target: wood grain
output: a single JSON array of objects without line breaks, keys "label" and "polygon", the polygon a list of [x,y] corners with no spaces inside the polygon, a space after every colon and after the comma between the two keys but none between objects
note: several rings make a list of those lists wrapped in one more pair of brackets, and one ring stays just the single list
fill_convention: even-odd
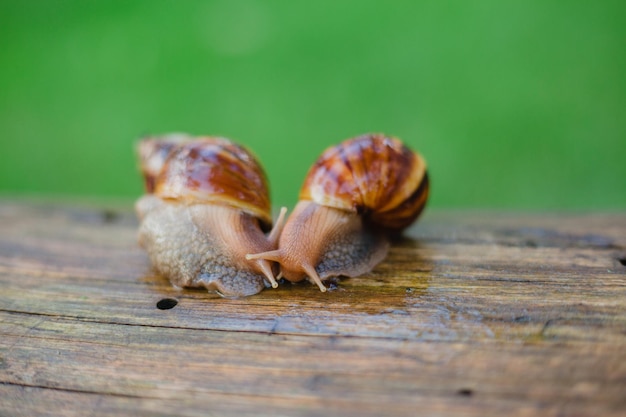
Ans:
[{"label": "wood grain", "polygon": [[[393,247],[387,260],[365,277],[338,280],[326,294],[309,284],[287,285],[244,299],[226,299],[201,291],[173,289],[166,280],[151,273],[148,260],[136,243],[137,224],[130,208],[5,200],[0,201],[0,416],[91,415],[201,416],[210,415],[381,416],[405,415],[620,416],[626,411],[626,214],[542,214],[467,212],[430,212]],[[179,301],[173,309],[158,310],[157,303],[166,297]]]}]

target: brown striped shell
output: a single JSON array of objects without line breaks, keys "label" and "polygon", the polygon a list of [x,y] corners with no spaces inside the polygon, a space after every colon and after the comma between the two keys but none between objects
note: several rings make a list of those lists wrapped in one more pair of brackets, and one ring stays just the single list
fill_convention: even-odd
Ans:
[{"label": "brown striped shell", "polygon": [[370,134],[347,140],[326,150],[310,169],[300,193],[300,200],[309,200],[321,205],[360,213],[370,222],[383,228],[395,231],[403,229],[412,223],[422,211],[428,198],[429,186],[426,164],[422,157],[405,146],[399,139],[378,134]]},{"label": "brown striped shell", "polygon": [[265,228],[272,225],[268,184],[263,168],[253,155],[243,147],[225,138],[213,137],[201,137],[193,139],[185,135],[169,135],[162,139],[150,139],[140,142],[139,151],[147,191],[165,199],[172,199],[190,203],[205,203],[226,205],[237,208],[261,220]]}]

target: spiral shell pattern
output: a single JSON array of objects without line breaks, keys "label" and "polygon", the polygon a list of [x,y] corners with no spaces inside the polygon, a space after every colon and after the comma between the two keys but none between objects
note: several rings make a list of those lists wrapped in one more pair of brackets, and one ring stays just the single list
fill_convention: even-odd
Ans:
[{"label": "spiral shell pattern", "polygon": [[164,199],[177,200],[188,204],[205,203],[226,205],[237,208],[257,218],[263,223],[264,229],[272,225],[270,208],[269,189],[265,172],[253,154],[243,147],[227,139],[216,137],[181,138],[179,134],[161,139],[146,139],[139,144],[139,154],[147,190]]},{"label": "spiral shell pattern", "polygon": [[364,216],[364,220],[374,225],[394,231],[400,231],[412,223],[422,211],[428,198],[429,186],[426,163],[421,156],[404,145],[399,139],[379,134],[369,134],[350,139],[327,149],[310,169],[300,193],[300,200],[309,200],[321,205],[360,213]]}]

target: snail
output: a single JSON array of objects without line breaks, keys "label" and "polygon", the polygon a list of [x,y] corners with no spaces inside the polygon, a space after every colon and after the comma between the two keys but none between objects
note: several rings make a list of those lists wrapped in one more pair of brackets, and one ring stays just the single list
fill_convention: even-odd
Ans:
[{"label": "snail", "polygon": [[139,243],[148,253],[152,264],[157,273],[168,277],[175,287],[204,287],[221,295],[231,297],[253,295],[266,287],[265,280],[273,287],[277,287],[275,276],[276,264],[263,259],[245,260],[246,253],[276,249],[285,213],[284,208],[273,230],[267,181],[261,165],[249,151],[225,138],[209,137],[194,138],[183,134],[172,134],[159,138],[148,138],[139,142],[137,149],[147,194],[140,198],[135,206],[140,222]]},{"label": "snail", "polygon": [[378,134],[369,134],[347,140],[326,150],[310,169],[300,192],[299,201],[284,226],[277,249],[247,255],[246,259],[274,261],[280,263],[280,275],[292,282],[299,282],[307,277],[324,292],[326,288],[322,281],[334,276],[354,277],[369,272],[386,257],[392,236],[399,234],[417,218],[424,208],[429,192],[429,181],[424,159],[404,145],[399,139]]}]

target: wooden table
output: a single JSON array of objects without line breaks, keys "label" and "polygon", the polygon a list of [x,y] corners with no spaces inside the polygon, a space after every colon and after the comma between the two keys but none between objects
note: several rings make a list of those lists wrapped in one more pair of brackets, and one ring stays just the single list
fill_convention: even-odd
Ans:
[{"label": "wooden table", "polygon": [[393,247],[388,258],[366,277],[339,280],[327,294],[308,284],[282,286],[245,299],[226,299],[201,291],[173,289],[165,279],[152,275],[146,254],[136,245],[137,222],[129,204],[123,208],[0,200],[0,416],[170,415],[195,416],[220,415],[375,416],[458,415],[481,416],[626,416],[626,214],[511,214],[466,211],[446,212],[432,210]]}]

